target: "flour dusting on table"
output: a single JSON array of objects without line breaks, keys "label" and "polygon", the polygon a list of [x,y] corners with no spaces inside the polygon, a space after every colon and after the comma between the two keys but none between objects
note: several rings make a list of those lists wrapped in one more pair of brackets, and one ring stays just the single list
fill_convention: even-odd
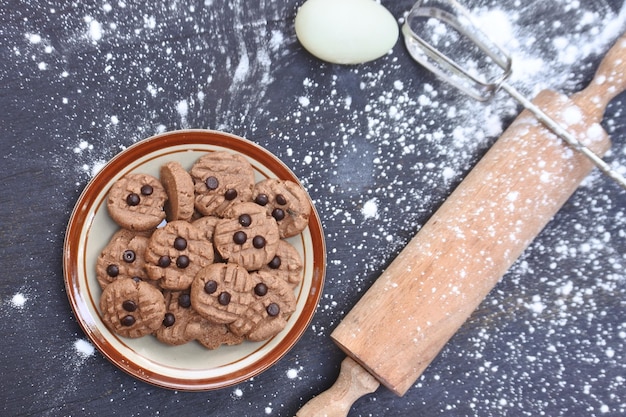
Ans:
[{"label": "flour dusting on table", "polygon": [[[408,59],[401,40],[389,55],[369,65],[345,67],[327,65],[301,54],[289,19],[295,13],[277,2],[263,2],[265,18],[256,20],[245,15],[251,5],[233,0],[234,19],[223,19],[213,0],[192,5],[183,2],[145,3],[138,18],[126,2],[104,2],[88,9],[77,3],[72,13],[30,1],[30,7],[49,20],[43,23],[21,16],[15,44],[6,46],[20,75],[8,81],[30,88],[29,80],[42,80],[59,92],[25,113],[35,118],[38,111],[54,114],[55,123],[37,139],[57,143],[55,150],[26,158],[49,158],[57,169],[48,174],[70,179],[77,194],[114,155],[147,136],[179,128],[209,128],[226,130],[265,145],[295,171],[312,196],[325,228],[328,257],[327,280],[319,310],[306,337],[317,339],[320,351],[336,354],[328,336],[345,313],[442,202],[520,111],[519,105],[502,93],[487,103],[478,103],[436,79]],[[608,316],[608,311],[623,311],[626,275],[626,207],[620,204],[619,189],[596,170],[586,179],[554,224],[532,245],[413,388],[426,387],[439,398],[413,402],[381,393],[367,401],[377,401],[382,415],[408,415],[428,403],[433,415],[534,415],[555,410],[562,415],[616,416],[626,414],[624,395],[626,353],[626,320]],[[515,1],[478,0],[464,2],[485,31],[511,52],[514,61],[511,82],[530,98],[547,87],[569,95],[585,87],[601,55],[626,27],[626,5],[616,12],[603,1]],[[209,408],[217,401],[250,409],[249,415],[284,415],[282,407],[294,407],[274,401],[277,389],[289,389],[306,400],[321,390],[320,369],[328,363],[313,363],[297,348],[276,365],[279,381],[259,382],[262,377],[207,396]],[[76,375],[91,375],[89,364],[100,359],[91,343],[81,334],[64,343],[65,354],[51,359],[64,364],[61,387],[56,374],[42,378],[37,399],[41,405],[53,398],[60,404],[76,392]],[[35,286],[11,291],[3,296],[4,312],[28,329],[38,318],[32,306],[48,300]],[[614,169],[626,175],[626,139],[617,137],[606,159]],[[150,404],[133,415],[178,413],[183,394],[173,393],[168,404]],[[624,116],[624,97],[618,98],[603,125],[610,134]],[[130,405],[138,386],[126,381],[117,392],[101,394]],[[382,2],[394,10],[400,23],[413,2]],[[53,39],[45,28],[50,24],[58,25],[66,36]],[[538,11],[555,9],[562,18],[537,19]],[[291,69],[295,57],[309,60],[310,68]],[[159,36],[174,25],[181,36],[163,39]],[[22,157],[17,144],[7,151],[7,157]],[[247,403],[253,392],[263,392],[263,401]],[[505,202],[514,210],[519,201],[511,193]],[[510,327],[509,322],[523,323],[525,331]],[[72,194],[58,196],[70,207]],[[38,354],[46,355],[46,347],[34,344]],[[462,365],[454,369],[447,365],[449,359]],[[269,101],[281,114],[269,112]],[[119,52],[132,44],[133,53]],[[330,135],[323,125],[335,126]],[[562,394],[576,392],[576,399]],[[381,406],[393,402],[393,410]]]},{"label": "flour dusting on table", "polygon": [[15,308],[19,309],[23,309],[28,299],[25,295],[19,292],[14,294],[11,298],[11,305]]}]

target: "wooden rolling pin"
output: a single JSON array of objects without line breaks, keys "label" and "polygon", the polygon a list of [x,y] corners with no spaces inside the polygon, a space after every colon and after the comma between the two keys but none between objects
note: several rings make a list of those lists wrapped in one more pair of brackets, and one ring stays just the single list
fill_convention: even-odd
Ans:
[{"label": "wooden rolling pin", "polygon": [[[594,166],[587,158],[571,149],[524,110],[368,291],[331,334],[332,338],[348,356],[343,362],[338,380],[329,390],[314,398],[297,413],[297,417],[346,416],[353,402],[361,396],[376,390],[380,383],[400,396],[408,390],[449,340],[576,189]],[[616,42],[602,61],[594,79],[586,89],[569,98],[551,91],[543,91],[532,101],[597,154],[602,155],[610,148],[610,139],[599,124],[610,100],[626,88],[626,34]]]}]

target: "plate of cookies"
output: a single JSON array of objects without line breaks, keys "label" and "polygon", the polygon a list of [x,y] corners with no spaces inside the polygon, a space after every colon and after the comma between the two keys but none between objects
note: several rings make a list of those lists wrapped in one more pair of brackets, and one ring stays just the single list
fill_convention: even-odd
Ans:
[{"label": "plate of cookies", "polygon": [[309,326],[321,296],[325,276],[326,252],[320,219],[307,192],[290,169],[267,150],[241,137],[212,130],[180,130],[154,136],[139,142],[119,153],[96,174],[80,196],[71,215],[64,242],[64,279],[69,300],[80,326],[97,349],[119,368],[140,380],[164,388],[193,391],[218,389],[238,383],[257,375],[274,364],[292,348]]}]

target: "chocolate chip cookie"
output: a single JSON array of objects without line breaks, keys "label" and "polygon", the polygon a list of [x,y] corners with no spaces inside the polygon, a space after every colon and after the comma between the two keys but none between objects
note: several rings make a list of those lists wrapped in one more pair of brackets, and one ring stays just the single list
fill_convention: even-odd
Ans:
[{"label": "chocolate chip cookie", "polygon": [[303,263],[300,255],[296,248],[287,241],[281,239],[278,243],[276,253],[272,260],[263,267],[260,271],[266,271],[282,279],[293,287],[296,287],[301,281],[303,277]]},{"label": "chocolate chip cookie", "polygon": [[149,242],[149,237],[145,234],[123,229],[119,229],[112,237],[107,245],[101,252],[96,262],[96,276],[102,290],[109,284],[117,279],[130,278],[149,279],[145,267],[144,254]]},{"label": "chocolate chip cookie", "polygon": [[259,271],[251,274],[251,279],[255,282],[254,293],[254,300],[242,316],[228,326],[235,335],[242,335],[251,341],[259,341],[268,339],[274,336],[284,329],[290,316],[295,310],[297,300],[292,287],[283,280],[266,271]]},{"label": "chocolate chip cookie", "polygon": [[256,283],[250,276],[246,269],[234,263],[220,264],[211,265],[200,270],[194,279],[190,291],[192,305],[201,315],[213,323],[224,324],[232,323],[244,315],[254,299],[253,291]]},{"label": "chocolate chip cookie", "polygon": [[164,297],[160,290],[154,286],[144,281],[128,278],[114,281],[103,290],[99,303],[103,321],[109,329],[122,336],[132,338],[141,337],[152,333],[160,327],[166,313]]},{"label": "chocolate chip cookie", "polygon": [[180,220],[171,222],[153,232],[147,249],[145,253],[146,269],[149,277],[154,280],[159,280],[160,285],[163,289],[174,290],[184,290],[189,288],[197,272],[204,267],[213,263],[214,257],[214,252],[212,244],[206,240],[203,232],[188,222]]},{"label": "chocolate chip cookie", "polygon": [[265,207],[267,214],[275,218],[277,222],[281,238],[285,238],[297,235],[307,227],[311,210],[311,206],[306,193],[300,185],[292,181],[276,179],[271,178],[261,181],[255,184],[253,195],[253,200],[261,206]]},{"label": "chocolate chip cookie", "polygon": [[236,263],[244,267],[249,271],[259,269],[271,261],[275,255],[280,238],[277,224],[274,218],[267,215],[265,209],[252,202],[236,204],[225,212],[225,218],[218,222],[215,228],[213,239],[215,247],[223,259]]},{"label": "chocolate chip cookie", "polygon": [[221,216],[226,209],[237,203],[251,200],[252,192],[255,182],[254,170],[250,164],[242,155],[220,151],[218,152],[211,152],[199,158],[191,168],[190,173],[194,181],[195,197],[195,208],[204,215],[214,215]]},{"label": "chocolate chip cookie", "polygon": [[164,205],[167,199],[166,191],[158,179],[148,174],[132,173],[126,175],[115,182],[108,193],[107,208],[110,216],[117,224],[123,228],[136,231],[146,231],[156,228],[165,218]]}]

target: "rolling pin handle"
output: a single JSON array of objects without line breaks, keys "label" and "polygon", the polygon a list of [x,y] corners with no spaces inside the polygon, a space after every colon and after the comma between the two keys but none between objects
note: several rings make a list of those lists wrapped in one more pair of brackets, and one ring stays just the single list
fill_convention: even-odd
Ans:
[{"label": "rolling pin handle", "polygon": [[359,364],[349,357],[342,361],[341,366],[340,373],[336,381],[328,390],[313,398],[307,403],[297,412],[296,417],[343,417],[347,416],[352,404],[358,399],[367,394],[374,392],[379,386],[379,382]]}]

